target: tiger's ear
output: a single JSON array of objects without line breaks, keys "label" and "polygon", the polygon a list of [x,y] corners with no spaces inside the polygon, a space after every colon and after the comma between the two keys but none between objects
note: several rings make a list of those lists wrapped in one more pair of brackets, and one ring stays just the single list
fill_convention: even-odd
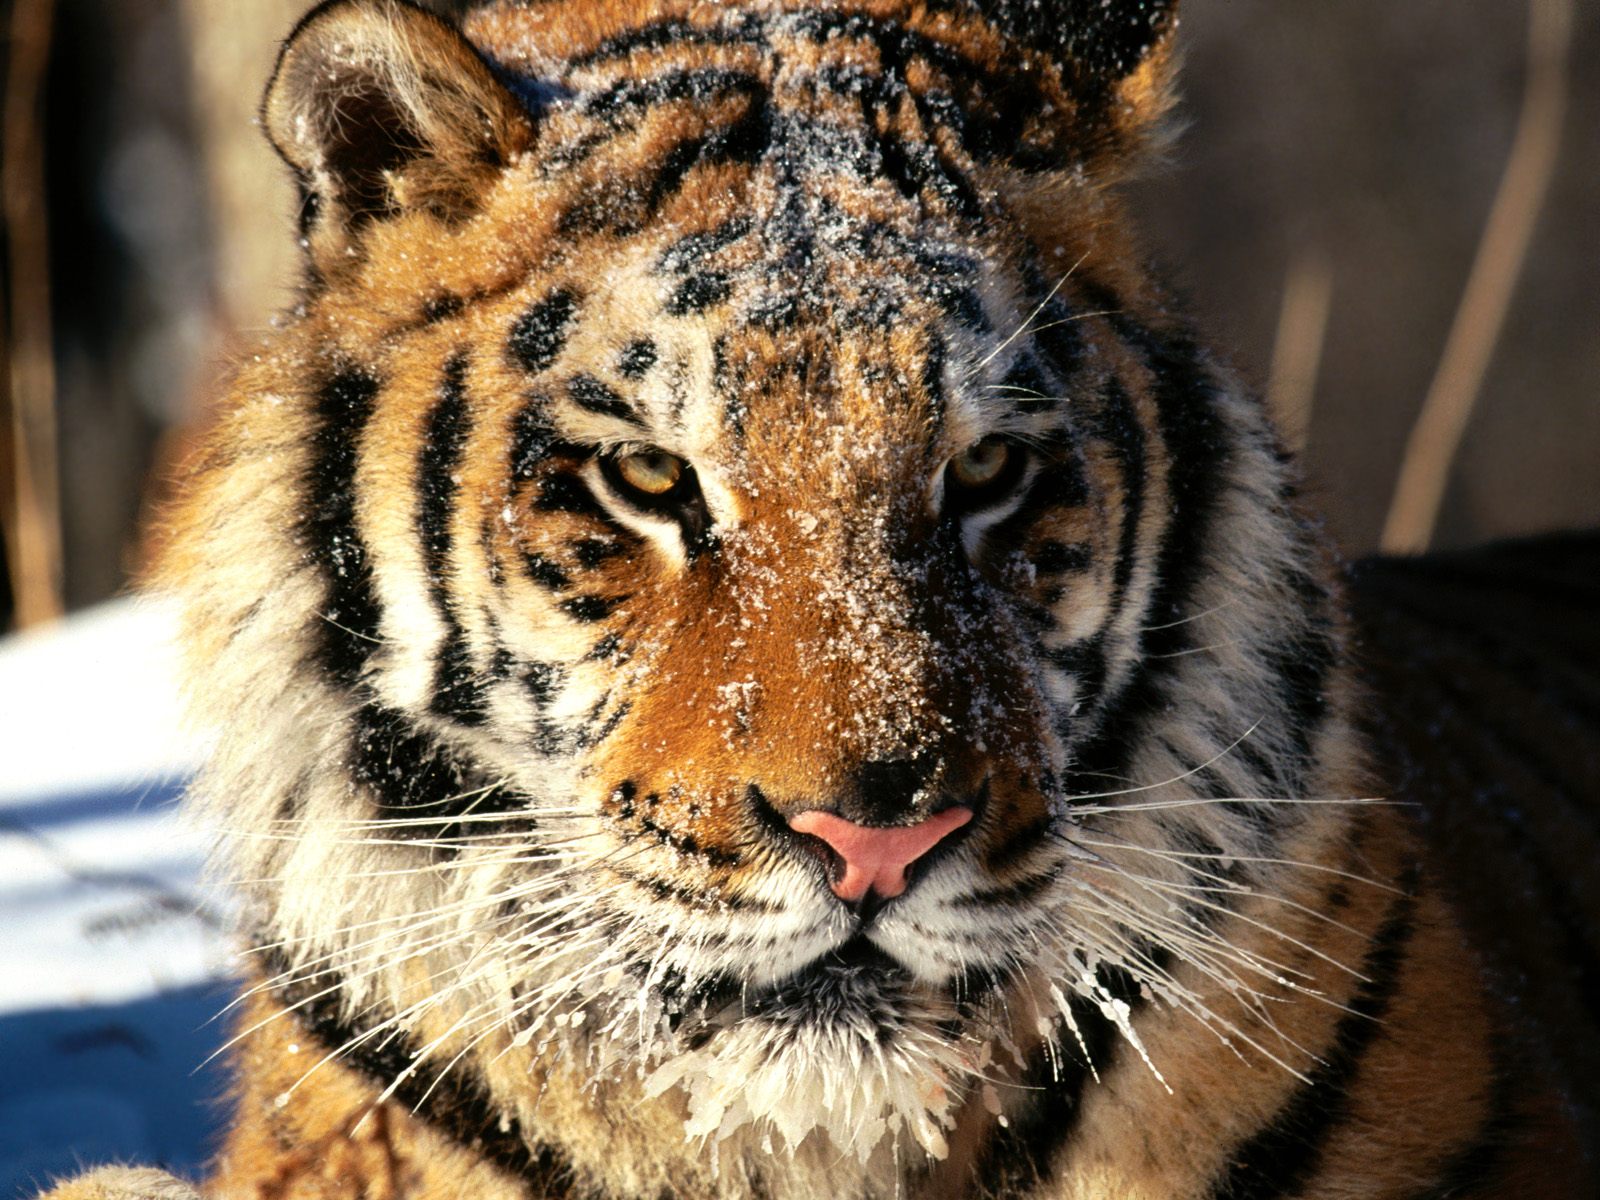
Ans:
[{"label": "tiger's ear", "polygon": [[307,197],[307,230],[314,264],[342,251],[362,225],[409,210],[424,209],[449,218],[470,214],[481,191],[534,138],[531,116],[459,33],[437,18],[400,0],[332,0],[309,13],[285,42],[263,103],[263,121],[273,145],[297,173]]},{"label": "tiger's ear", "polygon": [[1043,54],[1057,65],[1073,111],[1061,114],[1071,120],[1078,150],[1089,158],[1103,158],[1133,152],[1150,138],[1171,106],[1178,0],[971,0],[999,30],[1025,48]]}]

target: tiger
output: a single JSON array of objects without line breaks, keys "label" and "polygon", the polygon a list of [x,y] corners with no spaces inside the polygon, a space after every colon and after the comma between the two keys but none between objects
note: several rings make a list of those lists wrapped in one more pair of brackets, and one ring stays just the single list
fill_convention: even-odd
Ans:
[{"label": "tiger", "polygon": [[154,588],[181,604],[192,702],[218,737],[189,801],[219,827],[249,967],[233,1018],[231,1127],[205,1181],[119,1166],[61,1185],[57,1199],[441,1197],[732,1200],[1219,1200],[1593,1196],[1589,1096],[1562,1079],[1559,1031],[1528,1034],[1416,808],[1397,802],[1384,735],[1424,714],[1386,708],[1363,654],[1416,639],[1369,620],[1303,496],[1298,468],[1263,403],[1197,335],[1143,251],[1122,187],[1170,145],[1178,18],[1173,0],[496,0],[449,22],[400,0],[333,0],[312,10],[285,42],[262,109],[264,129],[300,184],[305,280],[298,302],[237,373],[163,523]]}]

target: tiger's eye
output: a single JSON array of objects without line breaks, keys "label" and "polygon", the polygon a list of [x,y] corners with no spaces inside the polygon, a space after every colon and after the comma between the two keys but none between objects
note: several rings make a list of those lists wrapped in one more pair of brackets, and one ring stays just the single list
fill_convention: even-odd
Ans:
[{"label": "tiger's eye", "polygon": [[683,476],[685,465],[682,459],[662,451],[643,451],[619,456],[615,461],[617,473],[627,485],[648,496],[663,496],[672,491]]},{"label": "tiger's eye", "polygon": [[961,487],[972,489],[982,488],[997,481],[1011,464],[1015,449],[1006,441],[997,437],[986,437],[951,460],[950,471],[954,482]]}]

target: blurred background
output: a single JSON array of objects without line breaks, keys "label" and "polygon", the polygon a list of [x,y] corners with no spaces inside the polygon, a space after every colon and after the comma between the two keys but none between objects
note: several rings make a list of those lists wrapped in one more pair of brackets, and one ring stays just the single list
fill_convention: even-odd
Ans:
[{"label": "blurred background", "polygon": [[[0,627],[60,603],[70,611],[117,593],[136,564],[139,513],[159,487],[175,430],[202,411],[227,363],[292,299],[296,274],[290,186],[253,120],[278,41],[305,6],[304,0],[11,0],[5,86],[6,428],[0,439],[8,565],[0,582]],[[1435,373],[1515,137],[1527,76],[1529,7],[1509,0],[1342,0],[1337,4],[1189,0],[1183,14],[1185,132],[1165,168],[1134,188],[1155,251],[1184,289],[1202,329],[1259,388],[1270,389],[1306,447],[1307,475],[1333,535],[1350,555],[1375,547],[1409,432]],[[1436,545],[1600,522],[1600,154],[1600,5],[1574,4],[1561,141],[1549,186],[1444,499]]]}]

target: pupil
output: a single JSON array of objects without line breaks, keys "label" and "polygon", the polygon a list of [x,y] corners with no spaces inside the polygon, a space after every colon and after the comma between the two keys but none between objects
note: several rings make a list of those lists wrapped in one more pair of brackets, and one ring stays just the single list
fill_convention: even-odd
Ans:
[{"label": "pupil", "polygon": [[997,474],[1004,463],[1007,453],[1006,447],[998,442],[981,443],[968,452],[964,473],[972,483],[986,482]]}]

